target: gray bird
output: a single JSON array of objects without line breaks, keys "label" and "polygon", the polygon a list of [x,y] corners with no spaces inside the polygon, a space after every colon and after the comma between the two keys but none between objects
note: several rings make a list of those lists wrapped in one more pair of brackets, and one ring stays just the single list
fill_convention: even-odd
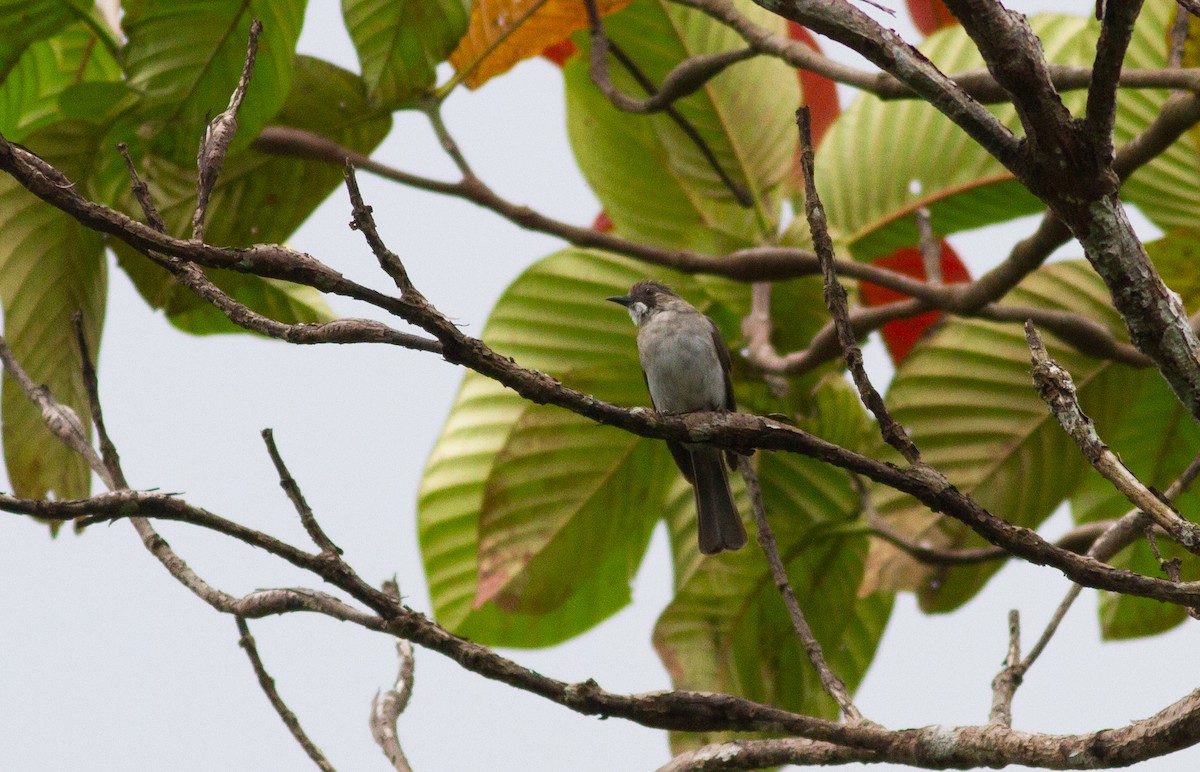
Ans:
[{"label": "gray bird", "polygon": [[[646,280],[636,283],[627,295],[606,298],[626,307],[638,330],[637,345],[644,375],[654,408],[660,412],[674,414],[703,411],[732,411],[736,409],[730,376],[730,355],[716,325],[689,303],[661,283]],[[697,510],[699,549],[704,555],[739,549],[747,543],[747,535],[732,498],[721,450],[709,445],[668,441],[668,447],[683,476],[693,485]],[[732,469],[735,457],[730,452],[729,461]]]}]

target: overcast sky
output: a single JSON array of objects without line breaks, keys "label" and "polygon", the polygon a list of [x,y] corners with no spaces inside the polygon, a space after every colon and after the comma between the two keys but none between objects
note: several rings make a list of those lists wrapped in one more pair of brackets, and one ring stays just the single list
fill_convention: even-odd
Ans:
[{"label": "overcast sky", "polygon": [[[463,373],[434,356],[382,346],[299,347],[242,336],[195,338],[177,332],[142,303],[122,273],[114,268],[101,360],[102,399],[132,486],[180,493],[190,502],[306,547],[307,541],[277,483],[258,433],[272,426],[283,455],[325,528],[368,582],[396,575],[412,607],[430,609],[414,533],[418,478]],[[44,528],[18,516],[0,515],[0,752],[5,770],[301,770],[310,764],[259,691],[231,619],[214,612],[167,576],[124,521],[51,540]],[[417,649],[415,695],[398,728],[415,770],[651,770],[669,758],[664,734],[621,721],[588,718],[470,674],[434,652]],[[955,614],[932,618],[919,615],[911,598],[902,597],[857,701],[866,716],[889,727],[982,723],[987,719],[991,681],[1005,654],[1007,609],[1020,608],[1028,646],[1069,584],[1053,569],[1010,564],[972,602]],[[1196,624],[1144,642],[1099,644],[1094,594],[1087,591],[1016,697],[1013,724],[1027,730],[1077,733],[1148,716],[1198,686]],[[446,120],[478,173],[503,195],[566,221],[588,224],[600,208],[575,170],[565,138],[561,80],[554,66],[533,60],[475,93],[455,93],[446,106]],[[476,336],[502,289],[530,262],[562,246],[465,204],[362,177],[360,182],[386,238],[426,297]],[[262,656],[282,695],[335,766],[349,771],[387,768],[366,730],[370,698],[396,675],[393,646],[387,639],[321,617],[293,615],[250,622]],[[671,595],[666,533],[660,526],[637,581],[633,605],[582,637],[549,651],[505,651],[520,663],[565,681],[593,678],[612,692],[638,692],[669,688],[669,679],[650,647],[650,629]],[[303,573],[198,529],[164,522],[158,528],[203,577],[230,593],[315,583]],[[347,196],[338,190],[290,242],[363,283],[389,287],[358,234],[349,231]],[[402,116],[376,156],[401,168],[449,177],[453,174],[420,116]],[[335,2],[313,2],[300,50],[358,69]],[[954,239],[975,270],[1002,257],[1005,246],[1031,229],[1027,222]],[[1198,769],[1196,749],[1139,767],[1158,771]],[[338,313],[372,317],[371,310],[333,298]],[[1043,529],[1051,537],[1070,527],[1062,512]],[[888,374],[876,345],[871,364],[882,379]]]}]

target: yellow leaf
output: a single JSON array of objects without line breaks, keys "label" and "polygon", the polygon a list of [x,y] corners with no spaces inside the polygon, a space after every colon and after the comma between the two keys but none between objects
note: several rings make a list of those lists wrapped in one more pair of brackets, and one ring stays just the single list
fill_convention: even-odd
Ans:
[{"label": "yellow leaf", "polygon": [[[450,61],[470,89],[477,88],[491,78],[508,70],[520,61],[540,54],[543,49],[560,41],[573,32],[587,27],[587,14],[582,0],[477,0],[473,6],[468,31],[450,57]],[[597,0],[599,11],[603,15],[623,9],[631,0]]]}]

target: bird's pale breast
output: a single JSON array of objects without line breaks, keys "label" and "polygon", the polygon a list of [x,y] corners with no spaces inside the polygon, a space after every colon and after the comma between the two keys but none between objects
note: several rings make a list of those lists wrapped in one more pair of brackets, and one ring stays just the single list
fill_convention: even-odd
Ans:
[{"label": "bird's pale breast", "polygon": [[673,311],[663,311],[646,320],[639,329],[638,348],[655,408],[664,412],[676,413],[725,409],[725,394],[724,373],[713,342],[709,320],[699,313],[677,313]]}]

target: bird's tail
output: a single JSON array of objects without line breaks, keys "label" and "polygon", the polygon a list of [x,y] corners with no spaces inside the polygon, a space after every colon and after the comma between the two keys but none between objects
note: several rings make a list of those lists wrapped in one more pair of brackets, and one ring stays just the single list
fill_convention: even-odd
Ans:
[{"label": "bird's tail", "polygon": [[688,449],[692,461],[694,491],[697,509],[699,551],[705,554],[715,554],[725,550],[738,550],[747,543],[747,535],[737,510],[733,502],[721,451],[711,447],[694,447]]}]

